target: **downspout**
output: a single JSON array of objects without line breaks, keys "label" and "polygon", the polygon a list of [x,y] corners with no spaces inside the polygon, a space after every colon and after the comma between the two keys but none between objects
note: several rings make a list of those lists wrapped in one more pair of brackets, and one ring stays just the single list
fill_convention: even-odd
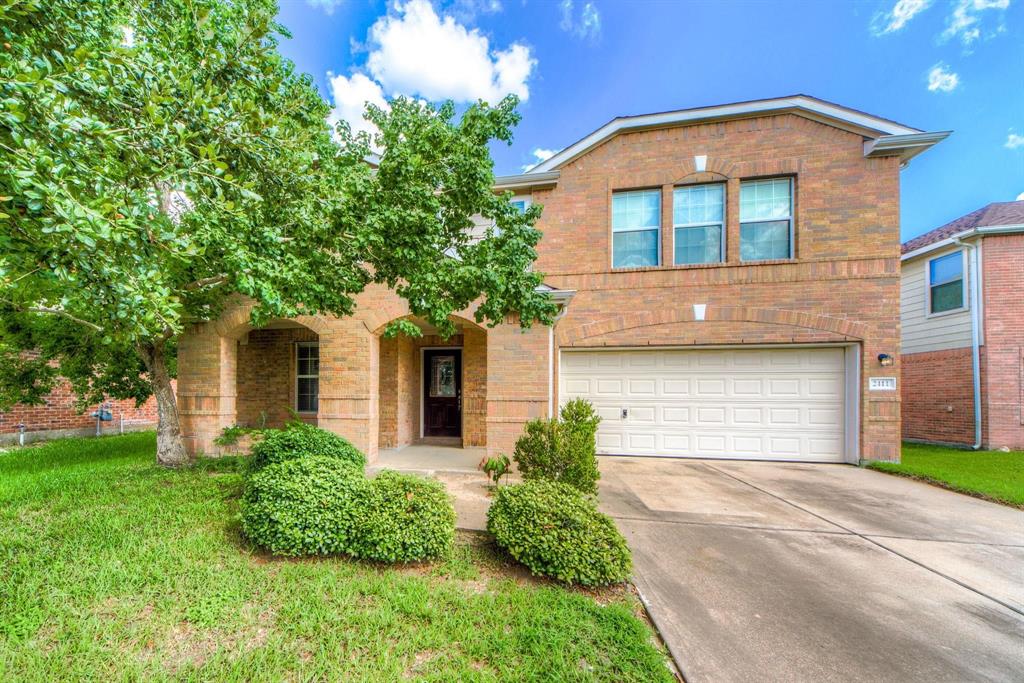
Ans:
[{"label": "downspout", "polygon": [[972,344],[972,361],[975,439],[972,448],[977,451],[982,447],[982,417],[981,394],[980,359],[980,270],[978,256],[977,245],[964,242],[959,238],[955,238],[952,242],[969,250],[969,281],[971,304],[970,309]]},{"label": "downspout", "polygon": [[551,324],[548,328],[549,330],[548,387],[549,391],[548,410],[548,418],[550,419],[554,417],[554,350],[554,328],[557,323],[566,313],[566,305],[563,303],[554,317]]}]

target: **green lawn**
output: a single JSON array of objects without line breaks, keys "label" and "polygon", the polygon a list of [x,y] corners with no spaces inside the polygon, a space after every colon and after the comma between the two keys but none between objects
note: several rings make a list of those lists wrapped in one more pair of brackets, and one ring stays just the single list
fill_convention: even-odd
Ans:
[{"label": "green lawn", "polygon": [[1024,452],[975,451],[921,444],[903,443],[901,463],[871,462],[868,466],[877,470],[916,477],[961,492],[1016,506],[1024,506]]},{"label": "green lawn", "polygon": [[152,434],[70,440],[0,454],[0,680],[36,681],[75,680],[424,680],[433,681],[552,680],[665,681],[674,679],[633,594],[625,588],[583,592],[532,579],[506,561],[480,536],[461,536],[453,558],[439,565],[392,568],[335,558],[297,561],[271,558],[249,547],[239,535],[236,518],[241,479],[234,460],[206,461],[186,471],[168,471],[153,466],[154,438]]}]

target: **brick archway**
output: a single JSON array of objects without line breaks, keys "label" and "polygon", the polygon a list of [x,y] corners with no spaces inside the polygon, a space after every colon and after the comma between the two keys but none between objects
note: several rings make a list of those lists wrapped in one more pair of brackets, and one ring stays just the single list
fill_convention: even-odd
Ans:
[{"label": "brick archway", "polygon": [[[789,326],[838,334],[853,339],[862,340],[866,334],[865,324],[854,321],[811,313],[783,309],[708,305],[705,310],[704,321],[764,323]],[[692,305],[666,310],[631,313],[558,331],[558,341],[560,345],[570,345],[588,338],[636,328],[683,322],[697,322]]]}]

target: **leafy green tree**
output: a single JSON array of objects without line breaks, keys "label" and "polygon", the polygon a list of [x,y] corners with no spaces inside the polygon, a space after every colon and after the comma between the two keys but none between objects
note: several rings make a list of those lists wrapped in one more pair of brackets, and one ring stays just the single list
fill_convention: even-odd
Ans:
[{"label": "leafy green tree", "polygon": [[[330,110],[311,82],[277,51],[277,8],[274,0],[0,0],[0,318],[1,400],[37,400],[54,381],[55,367],[85,393],[141,397],[155,393],[160,414],[157,461],[172,466],[186,461],[171,384],[170,348],[187,323],[214,319],[233,296],[254,300],[253,323],[301,314],[351,315],[355,296],[370,283],[385,283],[410,302],[410,309],[447,333],[453,330],[447,316],[478,300],[477,320],[492,325],[517,312],[523,325],[550,321],[552,302],[535,290],[542,276],[530,269],[540,235],[534,227],[540,208],[521,213],[492,191],[493,167],[487,146],[495,140],[508,142],[518,118],[513,97],[492,107],[480,102],[458,116],[451,103],[436,107],[401,98],[368,114],[379,130],[374,138],[325,123]],[[467,233],[474,213],[492,219],[497,227],[477,242]],[[372,147],[380,155],[376,168],[366,162]]]}]

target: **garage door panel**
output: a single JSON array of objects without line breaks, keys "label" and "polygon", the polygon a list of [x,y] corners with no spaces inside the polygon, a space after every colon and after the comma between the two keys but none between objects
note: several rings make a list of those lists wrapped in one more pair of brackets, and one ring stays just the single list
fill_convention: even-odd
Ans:
[{"label": "garage door panel", "polygon": [[844,453],[844,350],[802,348],[798,349],[756,349],[591,351],[565,351],[560,368],[563,401],[579,396],[592,401],[602,421],[598,433],[598,453],[687,457],[754,458],[813,461],[842,461]]}]

